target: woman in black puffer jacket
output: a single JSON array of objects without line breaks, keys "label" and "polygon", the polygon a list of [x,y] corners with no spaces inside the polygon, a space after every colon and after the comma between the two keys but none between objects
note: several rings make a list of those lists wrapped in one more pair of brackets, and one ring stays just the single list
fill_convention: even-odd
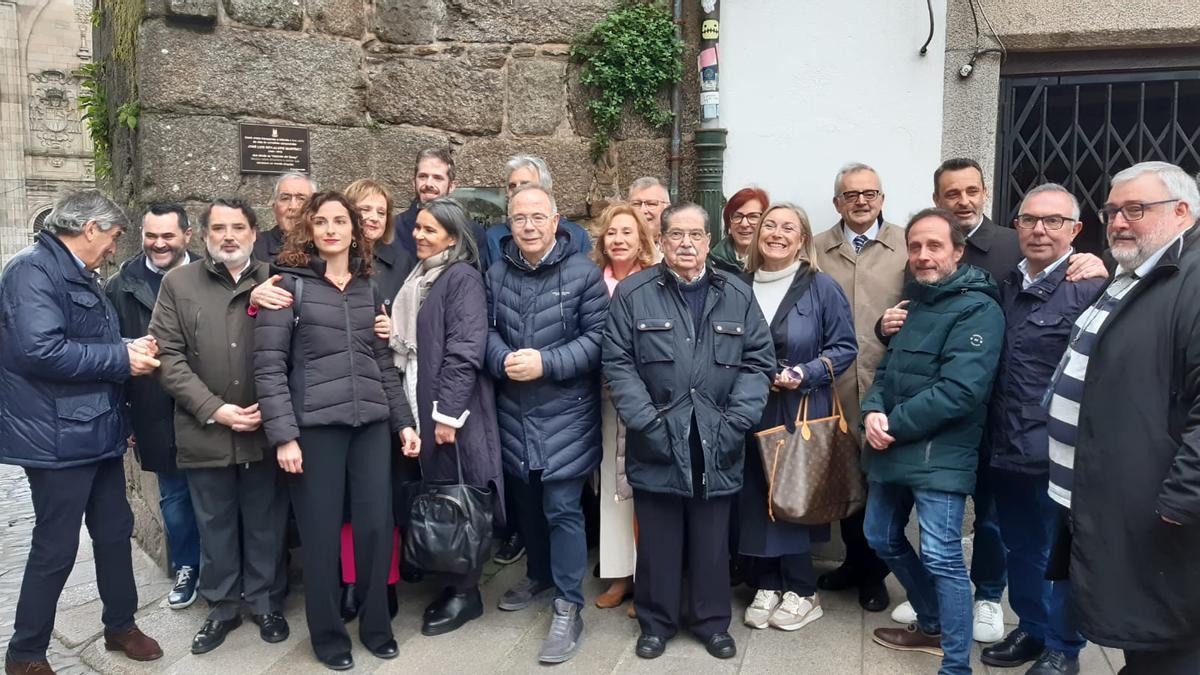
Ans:
[{"label": "woman in black puffer jacket", "polygon": [[363,233],[358,213],[347,199],[334,191],[315,194],[306,206],[300,225],[289,232],[277,260],[282,287],[294,295],[292,305],[280,310],[260,309],[255,330],[255,382],[264,425],[270,443],[278,448],[278,463],[289,473],[293,504],[302,541],[308,627],[316,657],[330,669],[344,669],[353,666],[350,640],[338,609],[338,555],[344,490],[350,485],[357,577],[361,599],[360,637],[365,647],[383,659],[397,655],[384,591],[392,549],[392,517],[390,483],[391,446],[389,432],[399,432],[404,453],[415,456],[420,449],[413,418],[387,344],[375,335],[374,324],[378,309],[371,279],[372,244]]}]

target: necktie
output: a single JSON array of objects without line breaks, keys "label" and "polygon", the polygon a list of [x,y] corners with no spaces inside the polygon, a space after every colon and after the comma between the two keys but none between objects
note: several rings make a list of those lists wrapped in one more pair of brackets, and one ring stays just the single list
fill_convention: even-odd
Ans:
[{"label": "necktie", "polygon": [[852,244],[855,250],[856,254],[859,254],[867,242],[868,238],[865,234],[861,234],[854,237]]}]

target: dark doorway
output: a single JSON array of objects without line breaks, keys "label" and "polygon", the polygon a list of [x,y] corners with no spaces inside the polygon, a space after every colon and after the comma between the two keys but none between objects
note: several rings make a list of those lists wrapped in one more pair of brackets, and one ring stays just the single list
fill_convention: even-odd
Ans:
[{"label": "dark doorway", "polygon": [[1130,72],[1035,76],[1002,76],[993,218],[999,223],[1011,224],[1026,190],[1045,182],[1060,182],[1080,200],[1083,229],[1075,244],[1078,250],[1100,253],[1105,247],[1104,231],[1096,215],[1109,191],[1109,176],[1140,161],[1158,160],[1177,164],[1193,175],[1200,170],[1200,68],[1157,72]]}]

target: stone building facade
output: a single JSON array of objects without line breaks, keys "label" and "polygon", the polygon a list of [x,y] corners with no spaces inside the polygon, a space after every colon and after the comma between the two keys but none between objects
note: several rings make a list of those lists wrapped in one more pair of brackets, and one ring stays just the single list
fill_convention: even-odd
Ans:
[{"label": "stone building facade", "polygon": [[0,264],[31,242],[35,225],[47,214],[56,194],[64,189],[90,186],[93,181],[91,141],[81,122],[78,100],[82,78],[81,67],[91,59],[91,0],[0,0]]}]

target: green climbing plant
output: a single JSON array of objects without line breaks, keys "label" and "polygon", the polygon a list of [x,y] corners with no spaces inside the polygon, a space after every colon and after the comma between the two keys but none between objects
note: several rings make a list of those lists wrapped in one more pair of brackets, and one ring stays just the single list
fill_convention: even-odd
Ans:
[{"label": "green climbing plant", "polygon": [[632,103],[632,109],[656,127],[666,126],[673,120],[672,112],[661,107],[657,97],[662,88],[681,79],[683,43],[675,36],[672,14],[661,2],[641,0],[622,0],[619,5],[589,31],[576,38],[570,50],[570,59],[580,65],[580,82],[596,93],[587,105],[595,130],[592,141],[592,155],[595,160],[608,149],[619,126],[626,101]]},{"label": "green climbing plant", "polygon": [[[105,178],[111,175],[110,133],[109,112],[103,79],[103,65],[99,63],[87,63],[81,69],[83,77],[81,84],[82,92],[78,98],[82,118],[93,145],[94,169],[97,178]],[[136,112],[133,122],[136,126]]]}]

